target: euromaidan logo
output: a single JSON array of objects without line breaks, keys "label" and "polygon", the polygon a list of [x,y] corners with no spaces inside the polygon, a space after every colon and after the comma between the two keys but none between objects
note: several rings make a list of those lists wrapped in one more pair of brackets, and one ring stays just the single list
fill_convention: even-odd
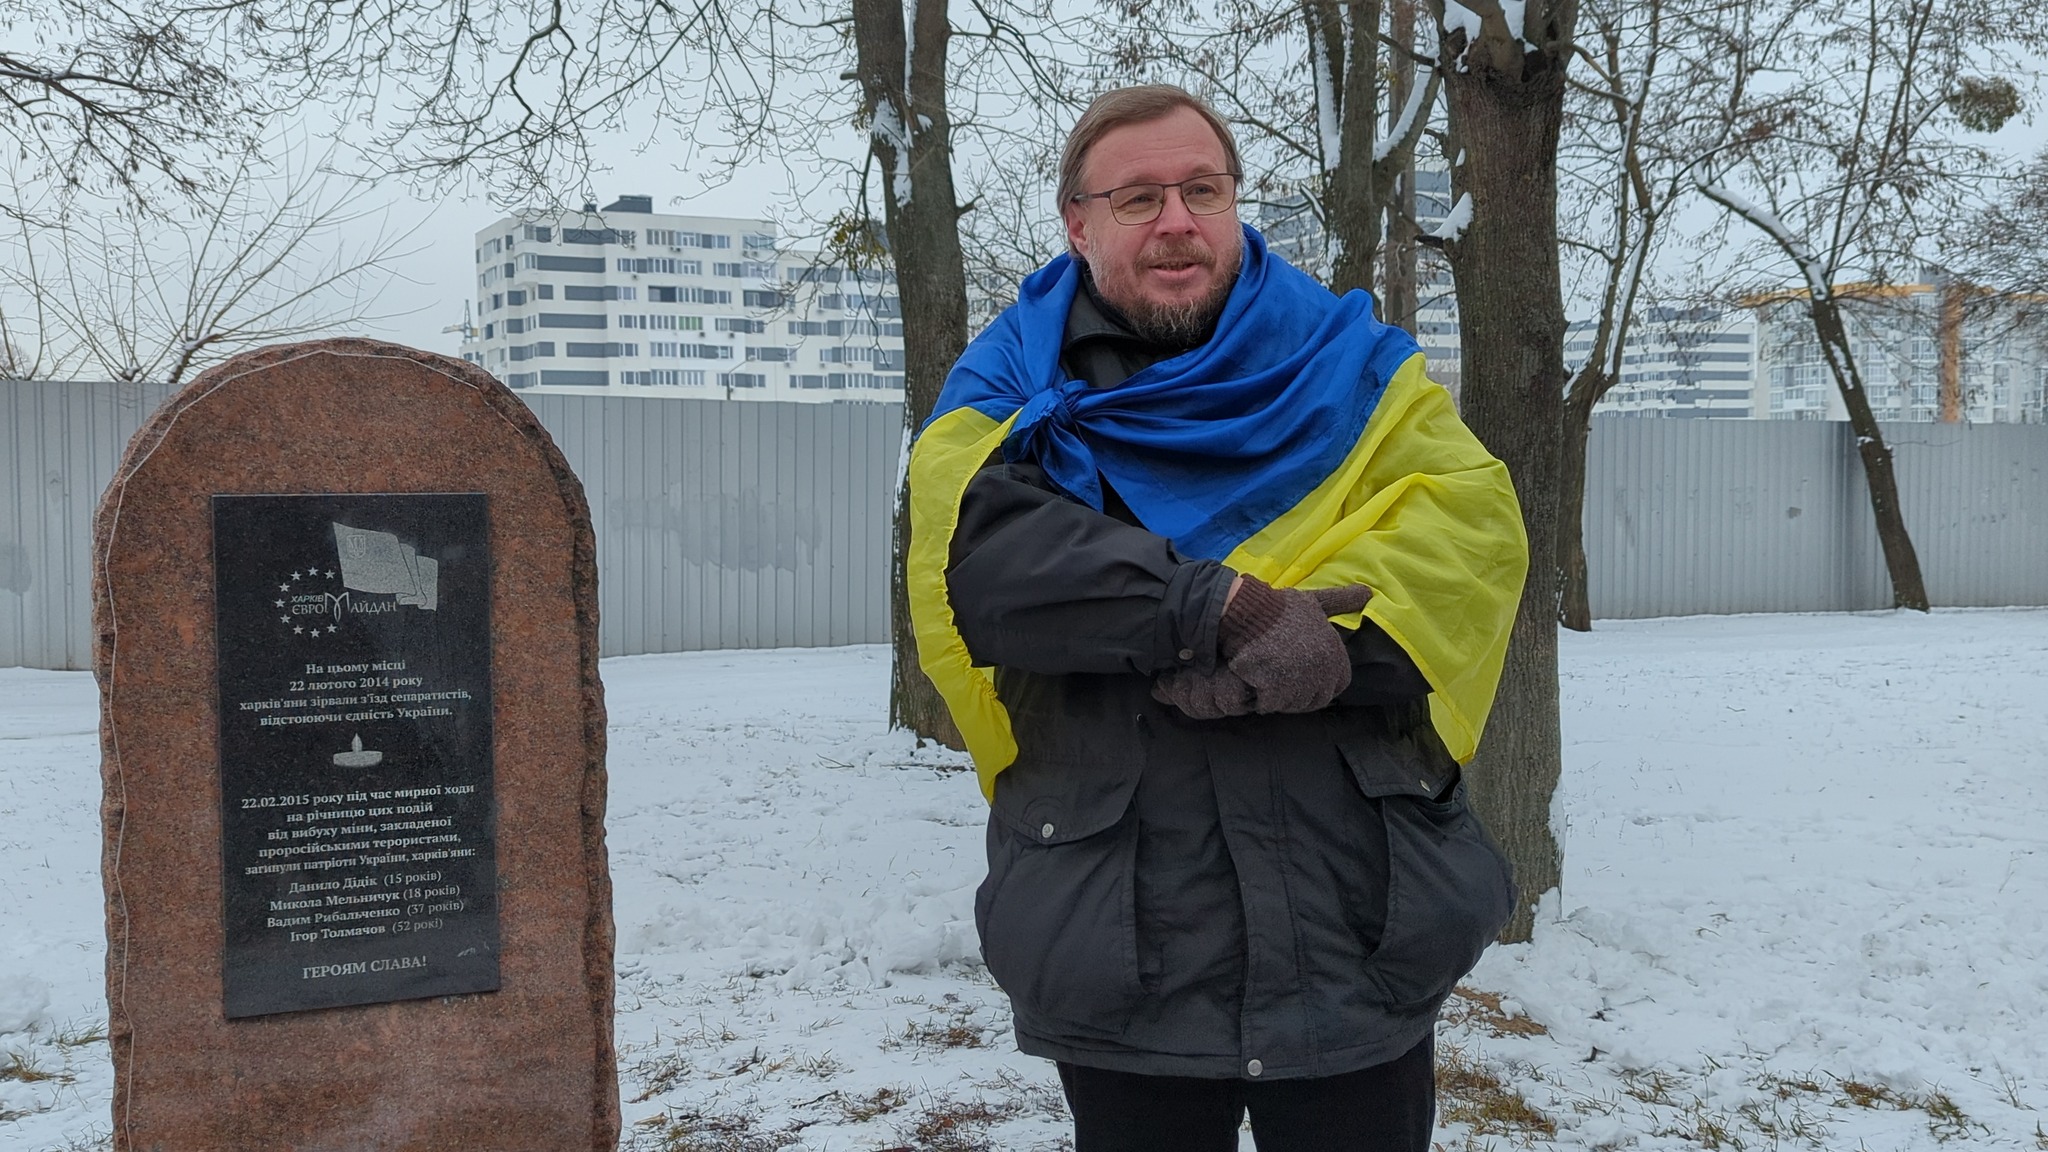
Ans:
[{"label": "euromaidan logo", "polygon": [[291,636],[311,640],[336,635],[349,617],[395,613],[402,607],[434,612],[438,605],[438,563],[391,535],[332,522],[338,566],[309,565],[279,577],[272,604],[281,630],[288,629]]}]

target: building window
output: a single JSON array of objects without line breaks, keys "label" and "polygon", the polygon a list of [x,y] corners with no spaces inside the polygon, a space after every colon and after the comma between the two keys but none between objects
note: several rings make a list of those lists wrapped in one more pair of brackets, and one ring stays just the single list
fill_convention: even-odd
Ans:
[{"label": "building window", "polygon": [[649,345],[649,354],[656,358],[700,359],[723,360],[733,358],[733,350],[728,346],[719,345],[661,342],[654,342]]},{"label": "building window", "polygon": [[719,373],[718,382],[721,386],[731,388],[763,388],[767,386],[768,379],[765,374],[737,373]]},{"label": "building window", "polygon": [[637,357],[639,353],[638,345],[633,343],[607,342],[568,342],[566,346],[566,355],[571,358],[630,358]]},{"label": "building window", "polygon": [[794,362],[797,357],[797,349],[778,346],[747,346],[745,358],[751,361],[770,362]]},{"label": "building window", "polygon": [[536,291],[538,299],[547,300],[555,299],[554,289],[554,285],[542,284],[537,286]]},{"label": "building window", "polygon": [[901,389],[903,378],[898,375],[884,375],[868,373],[830,373],[826,377],[828,389]]},{"label": "building window", "polygon": [[627,371],[620,373],[621,383],[630,385],[651,386],[703,386],[706,374],[703,370],[683,369],[656,369],[645,371]]},{"label": "building window", "polygon": [[727,235],[707,234],[673,230],[649,229],[647,233],[647,242],[652,245],[664,245],[676,248],[726,249],[731,247],[731,237]]},{"label": "building window", "polygon": [[523,306],[526,302],[526,292],[522,290],[512,290],[505,293],[505,301],[508,306]]},{"label": "building window", "polygon": [[505,378],[509,387],[516,389],[528,388],[534,386],[538,381],[537,374],[530,372],[524,373],[512,373]]},{"label": "building window", "polygon": [[559,386],[590,386],[603,387],[609,384],[609,372],[604,370],[565,370],[544,370],[540,373],[542,385]]},{"label": "building window", "polygon": [[539,328],[591,329],[603,329],[607,327],[607,317],[600,313],[575,313],[567,314],[543,312],[539,314]]},{"label": "building window", "polygon": [[527,253],[520,256],[519,263],[522,268],[543,271],[557,271],[602,274],[605,270],[605,263],[602,257],[583,257]]},{"label": "building window", "polygon": [[622,273],[643,274],[694,275],[701,274],[701,262],[668,257],[637,257],[633,258],[615,258],[614,264],[617,271]]},{"label": "building window", "polygon": [[789,299],[782,292],[771,290],[743,290],[743,301],[746,307],[769,309],[780,308],[789,303]]},{"label": "building window", "polygon": [[765,321],[742,318],[720,317],[715,319],[715,326],[717,331],[757,334],[764,333],[766,329]]},{"label": "building window", "polygon": [[581,228],[563,228],[562,233],[562,243],[586,245],[634,244],[635,232],[631,230],[608,228],[595,229]]}]

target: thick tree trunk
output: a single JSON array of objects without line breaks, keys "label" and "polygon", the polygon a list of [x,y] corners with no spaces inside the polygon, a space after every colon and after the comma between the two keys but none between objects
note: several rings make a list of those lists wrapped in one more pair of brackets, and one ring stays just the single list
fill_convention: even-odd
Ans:
[{"label": "thick tree trunk", "polygon": [[1579,374],[1566,398],[1559,457],[1556,568],[1559,598],[1558,619],[1565,627],[1584,633],[1592,629],[1587,577],[1588,568],[1584,548],[1583,517],[1586,466],[1592,408],[1607,389],[1599,369],[1589,364]]},{"label": "thick tree trunk", "polygon": [[[1415,335],[1419,300],[1417,268],[1419,230],[1415,226],[1416,202],[1414,149],[1402,149],[1393,193],[1386,208],[1386,253],[1383,264],[1382,320]],[[1415,0],[1393,0],[1389,11],[1390,37],[1396,44],[1412,48],[1415,43]],[[1414,65],[1407,57],[1392,53],[1394,63],[1390,99],[1396,118],[1407,105],[1416,78]],[[1399,125],[1389,125],[1390,132]]]},{"label": "thick tree trunk", "polygon": [[[929,416],[945,378],[967,342],[966,288],[950,147],[950,120],[945,98],[949,26],[946,0],[919,0],[911,10],[917,24],[907,38],[903,0],[853,0],[858,71],[870,125],[870,154],[881,177],[887,245],[896,271],[905,341],[905,434],[912,437]],[[902,484],[895,512],[891,577],[892,673],[890,724],[958,748],[962,743],[939,694],[920,669],[907,607],[905,577],[909,538],[907,477]]]},{"label": "thick tree trunk", "polygon": [[1462,331],[1462,414],[1479,439],[1507,465],[1520,498],[1531,561],[1499,689],[1478,757],[1469,769],[1474,803],[1512,861],[1521,898],[1502,940],[1530,939],[1536,900],[1559,884],[1562,857],[1550,826],[1550,808],[1561,765],[1557,666],[1556,547],[1565,320],[1561,301],[1555,175],[1570,27],[1542,29],[1537,4],[1529,5],[1530,32],[1547,43],[1547,50],[1525,52],[1495,14],[1469,53],[1462,32],[1445,37],[1445,86],[1466,162],[1456,168],[1459,194],[1472,196],[1472,221],[1447,249],[1455,275]]},{"label": "thick tree trunk", "polygon": [[[1305,0],[1304,11],[1310,37],[1318,47],[1311,65],[1324,71],[1326,87],[1319,83],[1319,115],[1325,120],[1324,145],[1336,144],[1335,155],[1323,155],[1325,234],[1334,251],[1329,287],[1340,295],[1356,287],[1371,292],[1380,237],[1381,210],[1374,183],[1374,148],[1377,136],[1379,0]],[[1323,93],[1335,100],[1331,107],[1320,107]]]},{"label": "thick tree trunk", "polygon": [[1929,603],[1915,549],[1903,519],[1890,449],[1883,439],[1853,357],[1838,302],[1831,296],[1816,297],[1810,303],[1809,312],[1823,351],[1843,399],[1859,447],[1878,535],[1892,586],[1894,607],[1929,611]]}]

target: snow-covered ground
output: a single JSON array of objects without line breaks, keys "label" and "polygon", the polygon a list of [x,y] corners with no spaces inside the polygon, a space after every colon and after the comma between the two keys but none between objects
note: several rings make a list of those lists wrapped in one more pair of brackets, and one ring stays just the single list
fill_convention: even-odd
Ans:
[{"label": "snow-covered ground", "polygon": [[[1443,1146],[2048,1150],[2048,610],[1758,617],[1616,622],[1562,640],[1565,770],[1555,812],[1567,878],[1529,945],[1493,949],[1446,1022]],[[604,663],[611,718],[611,855],[619,936],[618,1031],[629,1147],[682,1150],[1058,1148],[1066,1130],[1051,1067],[1010,1051],[1005,1001],[975,960],[970,898],[981,873],[982,801],[959,759],[885,732],[886,652],[873,648],[648,656]],[[85,675],[0,669],[0,1148],[30,1151],[102,1147],[112,1084],[103,1040],[95,692]]]}]

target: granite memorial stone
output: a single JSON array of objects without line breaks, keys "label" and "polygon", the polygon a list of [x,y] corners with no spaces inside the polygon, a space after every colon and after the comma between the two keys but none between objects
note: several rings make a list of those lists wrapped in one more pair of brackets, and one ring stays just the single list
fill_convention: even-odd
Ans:
[{"label": "granite memorial stone", "polygon": [[96,519],[95,667],[101,688],[110,1032],[116,1071],[114,1148],[138,1152],[239,1149],[549,1152],[616,1148],[619,1120],[612,1028],[612,921],[604,842],[604,713],[597,673],[595,546],[580,484],[524,404],[476,366],[369,340],[330,340],[248,353],[204,374],[165,405],[133,440]]}]

